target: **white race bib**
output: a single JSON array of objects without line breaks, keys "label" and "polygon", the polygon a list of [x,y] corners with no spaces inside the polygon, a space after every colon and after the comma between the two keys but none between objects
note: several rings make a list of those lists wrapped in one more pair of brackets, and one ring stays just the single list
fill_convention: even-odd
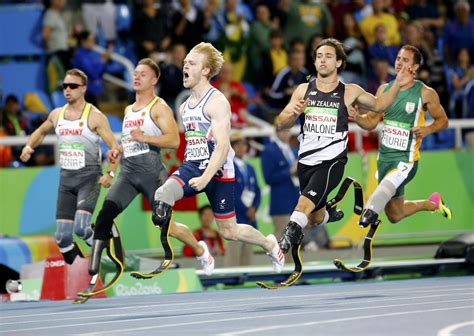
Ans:
[{"label": "white race bib", "polygon": [[383,135],[382,140],[382,145],[388,148],[405,151],[408,147],[411,130],[410,124],[404,123],[388,120],[387,119],[384,123]]},{"label": "white race bib", "polygon": [[85,167],[85,148],[84,144],[61,144],[59,147],[59,164],[62,169],[71,170],[77,170]]},{"label": "white race bib", "polygon": [[125,158],[131,157],[147,153],[150,151],[149,145],[146,143],[142,143],[132,140],[130,134],[126,135],[122,135],[122,144]]},{"label": "white race bib", "polygon": [[305,111],[305,115],[304,132],[312,133],[318,136],[329,137],[335,137],[338,117],[338,109],[334,108],[316,107],[307,107]]},{"label": "white race bib", "polygon": [[186,148],[185,161],[193,161],[209,159],[210,156],[209,151],[207,139],[205,133],[200,131],[189,131],[185,133],[186,143]]}]

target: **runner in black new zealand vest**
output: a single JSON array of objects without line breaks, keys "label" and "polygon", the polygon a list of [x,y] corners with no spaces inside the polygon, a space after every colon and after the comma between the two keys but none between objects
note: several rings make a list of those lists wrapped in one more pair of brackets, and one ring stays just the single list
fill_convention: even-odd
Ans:
[{"label": "runner in black new zealand vest", "polygon": [[342,44],[336,39],[325,39],[318,44],[313,51],[317,76],[315,80],[298,86],[294,92],[289,103],[275,121],[278,128],[288,128],[294,125],[296,119],[300,119],[301,125],[298,171],[301,195],[297,205],[279,242],[281,248],[286,253],[292,245],[300,244],[303,237],[302,228],[306,227],[308,223],[312,226],[327,223],[330,217],[325,207],[328,195],[342,180],[347,157],[348,107],[355,103],[365,106],[371,106],[373,111],[382,111],[393,102],[401,84],[408,81],[412,75],[406,67],[400,72],[392,87],[377,99],[356,84],[345,84],[339,81],[338,72],[344,69],[346,57]]},{"label": "runner in black new zealand vest", "polygon": [[[358,113],[358,109],[352,108],[350,113],[355,122],[361,127],[368,130],[374,129],[383,117],[384,127],[377,163],[378,167],[378,180],[379,184],[369,199],[362,214],[359,224],[364,227],[376,223],[380,214],[384,210],[390,222],[395,223],[419,211],[433,211],[439,213],[450,220],[452,216],[451,211],[442,200],[439,192],[434,192],[425,200],[409,201],[404,199],[404,186],[413,179],[417,171],[422,139],[432,133],[441,131],[448,126],[448,119],[435,90],[418,80],[413,79],[402,87],[393,104],[385,110],[383,114],[371,112],[362,115]],[[422,58],[420,51],[416,47],[409,45],[405,45],[400,49],[395,62],[395,71],[400,71],[405,63],[416,71],[421,64]],[[394,83],[383,84],[377,91],[378,96],[390,88]],[[429,125],[425,126],[425,114],[428,110],[434,121]]]},{"label": "runner in black new zealand vest", "polygon": [[[108,188],[111,184],[111,177],[107,174],[101,176],[101,163],[99,139],[102,138],[110,149],[117,149],[118,145],[111,131],[107,118],[95,107],[85,101],[84,97],[87,86],[87,76],[81,71],[77,69],[70,69],[66,74],[63,85],[64,95],[68,103],[64,107],[54,109],[49,115],[47,120],[33,133],[22,151],[21,158],[24,162],[30,158],[34,148],[40,144],[45,136],[50,130],[55,129],[58,138],[60,174],[56,214],[56,231],[55,236],[59,249],[67,263],[71,264],[78,255],[83,256],[79,248],[73,240],[73,232],[91,246],[93,233],[90,223],[90,219],[94,211],[100,190],[100,185]],[[110,165],[113,170],[114,165]]]},{"label": "runner in black new zealand vest", "polygon": [[[257,230],[249,225],[236,223],[233,194],[234,180],[233,151],[230,147],[229,135],[230,131],[230,104],[222,93],[210,85],[209,80],[219,72],[224,61],[222,54],[209,43],[200,43],[193,48],[185,58],[183,72],[183,86],[191,90],[191,95],[185,103],[181,105],[180,111],[185,129],[186,143],[185,162],[156,192],[152,218],[155,225],[159,227],[167,227],[171,217],[172,208],[176,200],[202,192],[206,193],[214,213],[219,232],[223,238],[230,240],[237,240],[261,246],[267,252],[271,259],[276,272],[281,272],[284,262],[284,257],[274,236],[265,237]],[[140,275],[145,279],[152,274]]]}]

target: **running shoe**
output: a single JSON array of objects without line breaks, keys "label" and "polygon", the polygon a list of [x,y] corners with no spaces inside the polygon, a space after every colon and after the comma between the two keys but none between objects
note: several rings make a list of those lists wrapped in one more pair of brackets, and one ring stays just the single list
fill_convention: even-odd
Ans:
[{"label": "running shoe", "polygon": [[280,247],[276,238],[273,234],[271,234],[267,236],[267,240],[268,239],[275,243],[273,247],[271,252],[266,254],[270,257],[270,258],[272,262],[274,271],[277,273],[281,273],[282,270],[284,265],[285,260],[285,256],[283,252]]},{"label": "running shoe", "polygon": [[203,247],[204,251],[203,255],[197,257],[197,258],[200,262],[203,270],[206,275],[212,275],[215,265],[215,261],[212,255],[209,251],[207,244],[203,241],[199,241],[198,243]]},{"label": "running shoe", "polygon": [[440,195],[439,192],[433,192],[435,193],[431,194],[428,200],[434,203],[437,207],[438,208],[432,212],[437,213],[439,213],[449,220],[453,219],[452,218],[452,212],[450,208],[445,204]]}]

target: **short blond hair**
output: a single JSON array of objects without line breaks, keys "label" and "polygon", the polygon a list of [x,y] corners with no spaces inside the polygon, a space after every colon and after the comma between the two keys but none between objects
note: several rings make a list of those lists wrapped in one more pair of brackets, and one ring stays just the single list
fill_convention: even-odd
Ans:
[{"label": "short blond hair", "polygon": [[154,72],[156,77],[159,79],[161,72],[160,74],[160,69],[158,65],[153,59],[149,58],[143,58],[138,62],[137,66],[140,65],[145,65],[152,69]]},{"label": "short blond hair", "polygon": [[75,76],[81,78],[82,82],[82,84],[87,86],[88,82],[88,78],[86,74],[83,71],[76,68],[72,68],[74,69],[71,69],[66,72],[66,75]]},{"label": "short blond hair", "polygon": [[192,48],[190,52],[194,52],[202,54],[206,56],[206,60],[204,66],[210,68],[209,78],[216,76],[220,71],[224,63],[224,58],[222,53],[218,50],[210,43],[205,42],[201,42]]}]

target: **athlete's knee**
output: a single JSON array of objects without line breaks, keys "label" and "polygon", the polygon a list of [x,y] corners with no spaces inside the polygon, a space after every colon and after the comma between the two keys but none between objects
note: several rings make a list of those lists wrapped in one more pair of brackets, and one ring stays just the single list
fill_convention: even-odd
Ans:
[{"label": "athlete's knee", "polygon": [[111,231],[114,219],[119,215],[121,211],[118,205],[114,202],[109,200],[105,200],[102,208],[98,215],[94,230],[94,239],[106,240],[111,238]]},{"label": "athlete's knee", "polygon": [[183,197],[183,189],[180,184],[176,181],[172,179],[168,179],[165,183],[156,190],[155,195],[155,201],[160,201],[164,202],[173,206],[175,202]]},{"label": "athlete's knee", "polygon": [[155,226],[161,228],[169,223],[171,219],[172,210],[172,206],[171,205],[164,202],[163,201],[155,200],[153,203],[152,220]]},{"label": "athlete's knee", "polygon": [[[74,231],[77,236],[82,239],[86,241],[87,241],[92,238],[93,232],[93,231],[90,224],[90,221],[92,214],[89,212],[81,210],[77,210],[75,214],[74,223]],[[90,246],[92,242],[90,240],[89,244]]]},{"label": "athlete's knee", "polygon": [[229,222],[228,218],[224,220],[220,219],[216,219],[216,222],[218,226],[220,235],[223,239],[232,241],[236,241],[238,237],[238,231],[237,233],[238,228],[236,223]]},{"label": "athlete's knee", "polygon": [[61,252],[66,251],[72,247],[73,243],[73,231],[74,225],[72,221],[68,220],[57,220],[57,226],[55,234],[55,239],[58,246]]},{"label": "athlete's knee", "polygon": [[387,217],[390,222],[390,223],[394,224],[400,221],[404,217],[401,215],[396,213],[396,212],[387,211],[385,212]]},{"label": "athlete's knee", "polygon": [[231,241],[236,241],[237,239],[237,234],[234,230],[228,229],[223,229],[219,230],[219,233],[223,239]]},{"label": "athlete's knee", "polygon": [[378,218],[378,214],[374,211],[370,209],[364,209],[360,217],[359,221],[359,225],[363,227],[367,227],[372,224],[374,224],[377,222]]}]

